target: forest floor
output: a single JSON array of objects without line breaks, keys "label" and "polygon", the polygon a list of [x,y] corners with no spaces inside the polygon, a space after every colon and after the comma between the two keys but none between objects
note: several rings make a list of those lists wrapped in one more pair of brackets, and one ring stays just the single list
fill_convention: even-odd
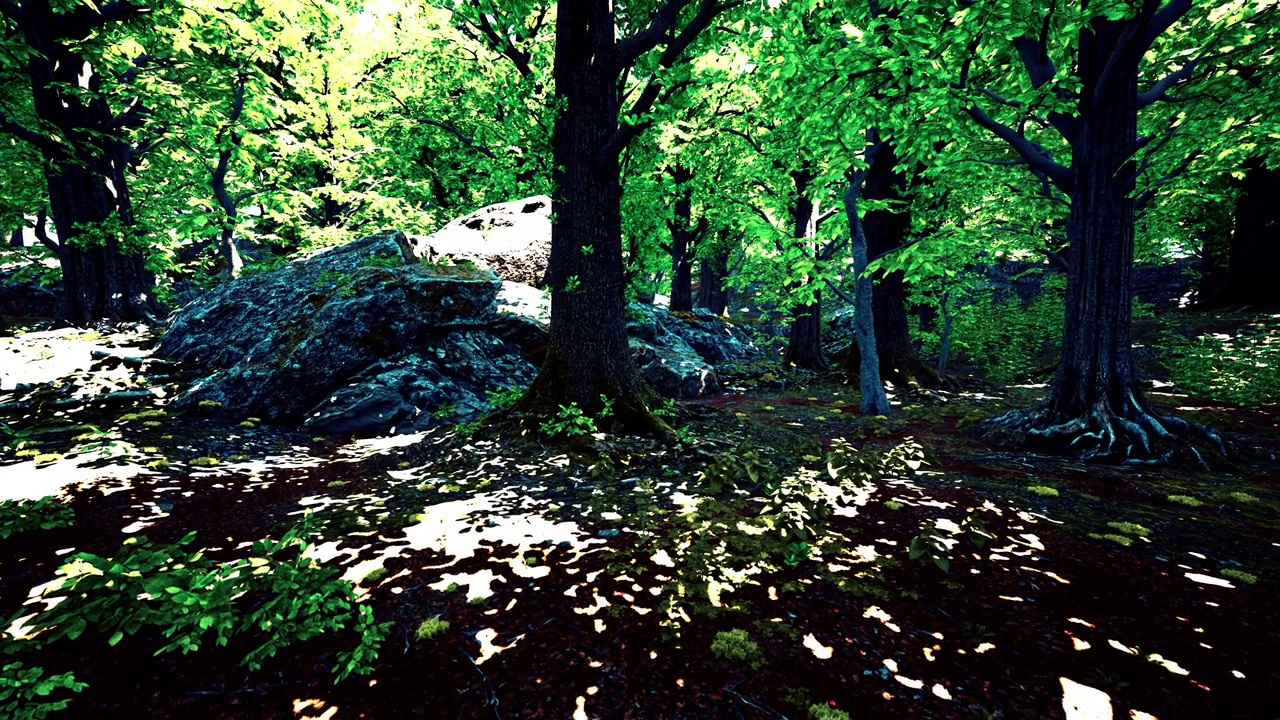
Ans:
[{"label": "forest floor", "polygon": [[[36,593],[75,552],[114,556],[130,536],[172,544],[191,531],[210,558],[235,559],[255,539],[280,536],[307,516],[316,557],[356,583],[379,621],[394,621],[371,675],[333,682],[336,655],[356,644],[353,633],[329,634],[290,646],[253,673],[239,665],[253,638],[154,657],[165,641],[159,629],[144,628],[111,646],[97,630],[11,657],[87,683],[63,714],[83,717],[388,718],[806,718],[822,707],[868,718],[1043,717],[1070,717],[1280,718],[1280,614],[1280,412],[1197,402],[1170,392],[1151,396],[1159,407],[1242,434],[1254,455],[1236,466],[1217,470],[1111,466],[994,447],[980,436],[979,419],[1034,401],[1043,388],[962,381],[963,391],[899,393],[893,418],[859,417],[856,391],[833,378],[769,372],[770,388],[683,404],[678,421],[693,440],[675,447],[603,435],[554,446],[481,428],[468,436],[448,427],[410,436],[361,441],[303,436],[238,418],[233,421],[133,404],[134,360],[89,359],[88,348],[124,358],[150,342],[149,335],[36,334],[5,340],[6,369],[69,376],[98,393],[94,402],[57,404],[57,392],[41,405],[0,403],[0,417],[27,452],[0,454],[0,500],[63,493],[75,515],[72,526],[23,532],[0,540],[0,613],[15,618],[39,607]],[[435,638],[419,640],[415,631],[430,617],[449,622]],[[48,364],[66,354],[82,359],[55,370]]]}]

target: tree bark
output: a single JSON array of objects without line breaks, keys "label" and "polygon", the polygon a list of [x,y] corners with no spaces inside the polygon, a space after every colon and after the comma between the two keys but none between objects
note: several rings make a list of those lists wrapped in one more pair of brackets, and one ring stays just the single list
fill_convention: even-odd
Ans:
[{"label": "tree bark", "polygon": [[657,399],[636,368],[625,331],[620,172],[618,153],[610,144],[618,132],[619,97],[616,83],[621,69],[613,61],[615,24],[609,0],[582,0],[561,5],[557,22],[554,74],[556,102],[562,109],[555,120],[553,146],[555,167],[554,218],[548,276],[551,293],[550,338],[545,359],[529,391],[514,410],[542,413],[573,402],[593,416],[602,409],[602,394],[615,401],[615,418],[630,432],[666,434],[670,429],[648,412]]},{"label": "tree bark", "polygon": [[[154,295],[155,275],[146,265],[146,247],[136,227],[126,173],[132,153],[107,102],[97,95],[101,84],[97,73],[69,44],[67,35],[88,32],[70,25],[69,16],[54,13],[47,2],[24,2],[22,28],[29,46],[35,51],[27,62],[36,116],[55,130],[60,140],[41,143],[52,218],[58,235],[64,290],[60,319],[74,325],[86,325],[96,321],[151,321],[161,310]],[[62,92],[65,87],[85,88],[83,93]]]},{"label": "tree bark", "polygon": [[729,249],[725,247],[714,247],[712,251],[703,257],[700,263],[700,286],[696,301],[698,307],[708,310],[716,315],[726,315],[730,295],[726,283],[729,272]]},{"label": "tree bark", "polygon": [[[20,4],[18,26],[32,52],[27,61],[26,73],[31,80],[32,98],[37,117],[56,133],[56,142],[43,133],[28,133],[44,159],[51,214],[58,233],[58,253],[63,275],[64,294],[59,313],[64,323],[84,325],[103,320],[154,320],[161,309],[154,294],[155,276],[146,265],[146,246],[134,222],[127,173],[133,149],[121,134],[122,118],[116,118],[106,101],[97,94],[102,86],[98,73],[72,47],[98,27],[135,11],[130,4],[114,5],[109,14],[55,13],[47,1],[35,0]],[[63,92],[66,87],[82,88],[82,92]]]},{"label": "tree bark", "polygon": [[671,288],[669,310],[688,312],[693,309],[692,283],[693,247],[697,232],[692,220],[692,189],[689,184],[693,177],[693,172],[688,168],[678,164],[670,170],[677,189],[677,195],[669,228],[671,237],[669,249],[671,258]]},{"label": "tree bark", "polygon": [[1071,209],[1067,230],[1070,252],[1061,360],[1043,403],[1033,409],[1009,413],[993,422],[1026,431],[1028,441],[1074,449],[1086,458],[1109,459],[1150,458],[1161,444],[1169,446],[1162,459],[1168,459],[1178,447],[1187,447],[1203,463],[1200,453],[1182,441],[1194,437],[1208,442],[1221,452],[1227,451],[1217,432],[1153,412],[1137,382],[1131,346],[1131,272],[1134,251],[1135,171],[1131,158],[1137,145],[1137,100],[1138,58],[1131,47],[1124,49],[1127,22],[1097,19],[1079,33],[1078,71],[1082,84],[1072,148]]},{"label": "tree bark", "polygon": [[1231,240],[1227,265],[1227,289],[1226,296],[1231,304],[1248,305],[1266,309],[1280,308],[1280,169],[1267,169],[1258,159],[1247,163],[1236,205],[1234,229]]},{"label": "tree bark", "polygon": [[[821,347],[821,293],[815,290],[812,303],[798,306],[792,310],[792,321],[788,347],[782,362],[786,365],[820,371],[830,370],[830,366]],[[817,203],[808,196],[816,174],[806,167],[792,173],[795,196],[792,208],[793,222],[793,238],[802,241],[813,241],[816,236],[819,209]],[[809,277],[799,283],[802,287],[814,282]]]},{"label": "tree bark", "polygon": [[[858,202],[868,171],[857,171],[849,181],[844,198],[846,217],[850,233],[850,249],[854,267],[855,295],[855,347],[865,348],[866,352],[859,355],[860,413],[873,415],[889,415],[890,408],[881,376],[875,324],[874,297],[873,284],[865,272],[868,262],[867,243],[858,209]],[[872,168],[881,160],[877,159],[872,164]]]},{"label": "tree bark", "polygon": [[[896,271],[881,276],[875,283],[873,307],[876,344],[881,379],[903,387],[914,382],[929,388],[942,387],[945,383],[939,372],[921,361],[911,338],[907,309],[907,293],[903,271]],[[891,144],[887,143],[867,173],[862,197],[871,200],[887,200],[904,203],[896,207],[865,212],[862,224],[869,260],[874,260],[899,248],[907,241],[912,223],[911,210],[905,205],[906,175],[897,167],[898,159]],[[859,344],[853,343],[842,362],[845,373],[854,374],[860,373],[861,355]]]}]

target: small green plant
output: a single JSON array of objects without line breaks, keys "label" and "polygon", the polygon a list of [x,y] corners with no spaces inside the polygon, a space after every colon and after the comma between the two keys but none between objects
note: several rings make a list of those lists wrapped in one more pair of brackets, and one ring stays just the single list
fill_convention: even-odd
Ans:
[{"label": "small green plant", "polygon": [[378,566],[367,572],[360,582],[361,585],[368,586],[376,585],[386,578],[390,572],[384,567]]},{"label": "small green plant", "polygon": [[217,466],[220,462],[219,458],[205,456],[207,457],[198,457],[191,460],[189,464],[194,467],[210,467]]},{"label": "small green plant", "polygon": [[1235,501],[1248,504],[1249,503],[1255,503],[1260,502],[1260,499],[1250,494],[1242,492],[1231,492],[1227,496]]},{"label": "small green plant", "polygon": [[597,432],[596,422],[580,408],[576,402],[569,405],[561,405],[559,410],[554,417],[541,424],[541,429],[543,433],[551,437],[569,437],[587,435]]},{"label": "small green plant", "polygon": [[850,720],[850,716],[847,712],[836,709],[826,704],[813,704],[808,707],[808,714],[809,720]]},{"label": "small green plant", "polygon": [[902,503],[894,500],[889,500],[884,503],[886,508],[892,511],[898,511],[904,508],[906,506]]},{"label": "small green plant", "polygon": [[1038,485],[1028,486],[1028,491],[1039,496],[1046,497],[1059,497],[1059,492],[1057,489],[1050,487]]},{"label": "small green plant", "polygon": [[76,681],[72,673],[64,673],[46,676],[43,667],[27,667],[21,662],[15,661],[4,664],[0,671],[0,715],[5,717],[38,720],[58,711],[64,710],[70,702],[69,698],[50,699],[56,690],[68,690],[73,693],[81,692],[88,684]]},{"label": "small green plant", "polygon": [[1133,536],[1148,537],[1151,531],[1147,528],[1138,524],[1127,522],[1108,522],[1107,526],[1127,535]]},{"label": "small green plant", "polygon": [[671,419],[677,417],[678,413],[678,409],[674,399],[666,399],[657,407],[652,410],[652,414],[657,417],[664,419]]},{"label": "small green plant", "polygon": [[450,629],[450,622],[442,620],[437,616],[422,621],[418,626],[415,632],[415,637],[420,641],[429,641],[434,639]]},{"label": "small green plant", "polygon": [[527,388],[515,386],[508,386],[495,391],[487,391],[488,400],[492,409],[497,410],[501,410],[509,408],[515,405],[523,396]]},{"label": "small green plant", "polygon": [[573,275],[566,278],[564,289],[565,293],[574,293],[580,290],[582,286],[582,282],[579,276]]},{"label": "small green plant", "polygon": [[1177,386],[1194,395],[1251,407],[1280,404],[1280,343],[1274,320],[1263,320],[1242,328],[1233,335],[1221,333],[1203,335],[1192,340],[1169,334],[1161,347],[1170,358],[1168,363],[1173,380]]},{"label": "small green plant", "polygon": [[457,409],[455,404],[451,403],[444,404],[431,413],[432,417],[438,420],[442,420],[452,417],[457,414]]},{"label": "small green plant", "polygon": [[1101,540],[1107,540],[1118,544],[1124,547],[1131,547],[1134,541],[1129,536],[1117,534],[1105,534],[1091,533],[1087,536],[1092,539]]},{"label": "small green plant", "polygon": [[479,419],[456,424],[454,429],[458,436],[466,438],[474,435],[481,428],[481,422]]},{"label": "small green plant", "polygon": [[717,633],[711,645],[711,650],[714,656],[732,661],[748,663],[754,670],[763,667],[766,662],[758,646],[743,629],[734,629]]},{"label": "small green plant", "polygon": [[386,251],[379,251],[371,255],[361,262],[361,267],[382,268],[396,268],[405,266],[404,260],[399,254]]},{"label": "small green plant", "polygon": [[696,435],[692,429],[687,427],[673,429],[673,435],[677,442],[682,445],[692,445],[696,440]]},{"label": "small green plant", "polygon": [[200,409],[219,409],[223,407],[223,405],[220,401],[210,400],[200,400],[197,405]]},{"label": "small green plant", "polygon": [[232,636],[255,635],[261,642],[242,659],[242,664],[254,671],[285,646],[327,633],[350,630],[360,639],[354,649],[338,653],[334,671],[339,681],[351,674],[367,674],[391,623],[375,623],[370,606],[360,603],[351,584],[339,578],[337,569],[315,563],[309,554],[305,528],[292,528],[278,540],[264,539],[254,543],[249,557],[220,562],[210,561],[202,552],[185,550],[196,537],[193,531],[174,544],[154,544],[141,536],[129,538],[113,558],[78,552],[56,572],[62,579],[44,590],[43,598],[56,601],[29,621],[30,637],[9,647],[42,647],[64,638],[74,640],[92,626],[106,636],[110,646],[146,627],[160,628],[168,642],[156,651],[156,655],[179,650],[184,653],[199,650],[208,635],[219,645],[225,645]]},{"label": "small green plant", "polygon": [[1246,584],[1253,584],[1257,582],[1258,578],[1253,574],[1232,568],[1222,568],[1220,574],[1227,578],[1236,580]]},{"label": "small green plant", "polygon": [[16,534],[33,530],[48,530],[71,526],[74,521],[74,513],[71,507],[51,495],[35,501],[0,501],[0,539],[5,539]]},{"label": "small green plant", "polygon": [[1193,497],[1185,495],[1170,495],[1166,498],[1171,502],[1183,505],[1189,507],[1201,507],[1204,503]]}]

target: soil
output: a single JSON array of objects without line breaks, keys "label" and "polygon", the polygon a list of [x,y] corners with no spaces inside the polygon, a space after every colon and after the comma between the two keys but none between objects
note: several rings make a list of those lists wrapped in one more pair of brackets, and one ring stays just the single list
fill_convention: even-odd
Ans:
[{"label": "soil", "polygon": [[[68,717],[362,718],[807,718],[819,706],[860,718],[1112,717],[1065,709],[1104,698],[1114,717],[1280,718],[1280,619],[1274,611],[1280,575],[1280,409],[1247,409],[1159,394],[1155,402],[1236,433],[1249,454],[1235,466],[1213,470],[1100,465],[994,447],[981,437],[980,419],[1034,401],[1040,387],[997,387],[969,377],[955,392],[897,393],[892,418],[859,417],[855,390],[833,377],[775,371],[764,389],[682,404],[676,422],[693,439],[679,447],[604,435],[551,443],[479,429],[438,428],[411,445],[307,437],[240,418],[158,412],[152,403],[49,405],[69,393],[28,394],[0,420],[43,456],[0,455],[0,489],[51,478],[86,479],[63,490],[75,524],[0,538],[0,609],[8,618],[33,611],[23,602],[76,552],[113,556],[129,536],[174,543],[188,533],[216,560],[244,556],[244,542],[283,535],[310,508],[317,557],[357,583],[378,620],[394,622],[370,674],[335,683],[331,666],[356,638],[346,631],[292,645],[253,673],[239,665],[253,638],[188,653],[153,654],[165,641],[159,629],[143,629],[112,646],[97,630],[34,651],[10,644],[13,659],[88,683],[62,714]],[[759,652],[726,653],[723,632],[744,630]],[[414,637],[420,622],[438,616],[449,628],[429,641]],[[113,363],[102,361],[80,377],[81,385]]]}]

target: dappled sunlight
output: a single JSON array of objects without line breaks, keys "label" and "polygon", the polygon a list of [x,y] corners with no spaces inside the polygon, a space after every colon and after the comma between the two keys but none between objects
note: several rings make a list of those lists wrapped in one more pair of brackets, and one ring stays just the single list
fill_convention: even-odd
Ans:
[{"label": "dappled sunlight", "polygon": [[37,500],[44,497],[61,494],[68,489],[77,486],[93,486],[104,492],[118,492],[132,487],[131,480],[140,476],[156,476],[155,472],[132,462],[101,464],[105,460],[111,460],[116,457],[109,449],[59,457],[46,461],[33,460],[0,467],[0,500]]}]

